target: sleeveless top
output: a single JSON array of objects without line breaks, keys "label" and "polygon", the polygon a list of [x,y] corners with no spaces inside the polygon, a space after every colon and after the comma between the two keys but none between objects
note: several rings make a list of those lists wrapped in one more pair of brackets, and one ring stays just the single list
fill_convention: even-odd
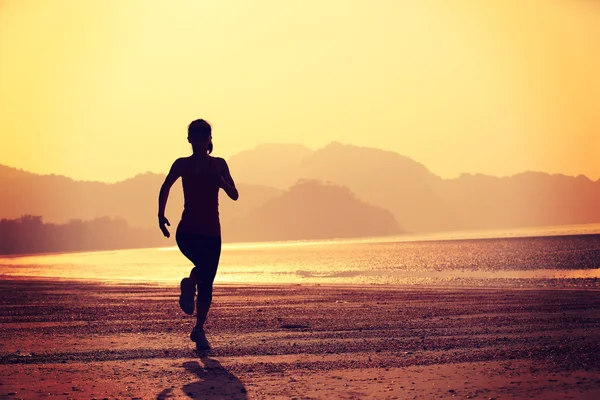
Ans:
[{"label": "sleeveless top", "polygon": [[208,171],[197,172],[188,167],[181,177],[184,196],[184,208],[181,220],[176,231],[206,236],[220,237],[221,233],[218,206],[218,197],[219,187],[212,175],[218,173],[214,157],[209,156],[208,165]]}]

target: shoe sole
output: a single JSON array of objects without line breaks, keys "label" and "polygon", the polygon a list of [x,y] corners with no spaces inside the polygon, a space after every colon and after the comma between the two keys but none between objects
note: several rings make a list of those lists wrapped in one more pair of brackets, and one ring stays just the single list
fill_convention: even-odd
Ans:
[{"label": "shoe sole", "polygon": [[180,307],[185,314],[191,315],[194,313],[195,301],[195,292],[196,288],[190,278],[183,278],[180,284],[180,294],[179,303]]}]

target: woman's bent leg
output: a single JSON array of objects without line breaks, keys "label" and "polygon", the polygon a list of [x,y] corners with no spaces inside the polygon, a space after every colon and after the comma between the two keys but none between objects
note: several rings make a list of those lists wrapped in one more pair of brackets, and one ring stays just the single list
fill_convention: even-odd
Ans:
[{"label": "woman's bent leg", "polygon": [[[191,274],[189,278],[183,278],[180,284],[180,292],[179,303],[180,307],[185,314],[192,315],[194,310],[197,281],[196,277]],[[193,235],[177,232],[176,235],[176,242],[182,254],[194,263],[194,260],[198,258],[196,252],[196,239]]]}]

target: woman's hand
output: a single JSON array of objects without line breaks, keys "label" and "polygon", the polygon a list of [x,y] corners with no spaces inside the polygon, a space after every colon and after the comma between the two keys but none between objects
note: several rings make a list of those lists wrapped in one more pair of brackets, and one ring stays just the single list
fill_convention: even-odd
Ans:
[{"label": "woman's hand", "polygon": [[226,178],[222,176],[220,186],[227,194],[233,201],[237,200],[239,195],[237,189],[232,185],[228,182]]},{"label": "woman's hand", "polygon": [[219,163],[219,169],[221,177],[222,182],[220,183],[220,187],[224,189],[224,190],[231,199],[235,201],[239,199],[239,194],[236,187],[232,177],[231,176],[228,166],[225,160],[221,158],[216,159]]},{"label": "woman's hand", "polygon": [[170,226],[170,224],[168,220],[165,216],[160,216],[158,217],[159,223],[159,227],[165,237],[168,238],[170,237],[170,233],[166,226]]}]

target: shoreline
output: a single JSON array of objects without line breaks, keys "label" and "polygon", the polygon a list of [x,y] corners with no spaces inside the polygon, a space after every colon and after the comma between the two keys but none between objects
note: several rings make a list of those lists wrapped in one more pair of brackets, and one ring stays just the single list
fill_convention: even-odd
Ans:
[{"label": "shoreline", "polygon": [[600,337],[600,294],[599,290],[553,289],[459,288],[310,285],[216,285],[206,330],[214,349],[208,354],[196,354],[188,336],[194,319],[181,313],[177,304],[178,287],[168,286],[89,283],[51,280],[2,280],[0,284],[0,374],[0,398],[112,398],[313,399],[474,398],[573,398],[594,399],[600,397]]},{"label": "shoreline", "polygon": [[[416,243],[429,242],[470,241],[504,240],[542,238],[557,238],[575,236],[587,236],[600,235],[600,223],[585,224],[512,228],[502,229],[451,231],[444,231],[428,233],[410,233],[378,236],[325,238],[317,239],[298,239],[263,241],[243,241],[223,242],[224,250],[228,246],[247,246],[251,247],[272,246],[317,245],[324,243],[333,244],[384,242]],[[70,254],[103,253],[108,252],[163,249],[168,250],[177,249],[176,245],[169,246],[143,247],[136,247],[109,249],[62,251],[57,251],[40,253],[0,254],[0,259],[4,258],[8,259],[15,258],[52,256]]]},{"label": "shoreline", "polygon": [[[532,286],[487,285],[452,285],[416,283],[412,284],[364,283],[297,283],[265,282],[218,282],[212,285],[216,288],[257,288],[290,287],[336,289],[357,289],[366,288],[371,289],[412,291],[417,290],[477,290],[484,291],[488,290],[499,291],[581,291],[600,292],[600,286],[595,287],[591,286],[580,287],[574,286],[563,287],[557,286]],[[0,274],[0,282],[13,281],[22,282],[22,281],[55,283],[81,285],[96,285],[122,287],[126,286],[171,289],[179,287],[179,281],[144,281],[124,279],[97,279],[43,276],[5,275]]]}]

